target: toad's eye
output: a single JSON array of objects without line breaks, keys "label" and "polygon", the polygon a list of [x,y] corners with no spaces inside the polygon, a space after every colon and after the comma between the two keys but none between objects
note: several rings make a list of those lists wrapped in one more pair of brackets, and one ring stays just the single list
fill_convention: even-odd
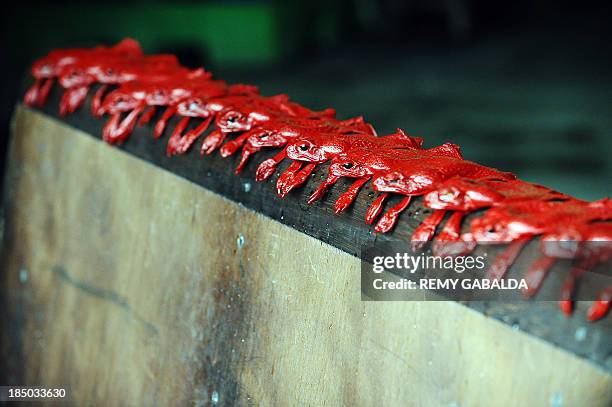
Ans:
[{"label": "toad's eye", "polygon": [[347,162],[343,164],[342,163],[342,167],[346,169],[350,169],[354,167],[354,164],[351,162]]},{"label": "toad's eye", "polygon": [[112,76],[114,74],[114,70],[109,68],[110,69],[107,69],[106,73],[108,76]]},{"label": "toad's eye", "polygon": [[441,191],[439,198],[442,201],[448,201],[452,200],[455,196],[455,194],[453,191],[449,190],[443,190],[445,191]]},{"label": "toad's eye", "polygon": [[300,150],[303,151],[308,151],[309,149],[309,145],[307,144],[301,144],[299,147]]},{"label": "toad's eye", "polygon": [[265,133],[261,134],[257,137],[261,140],[267,140],[269,138],[269,134],[268,133]]},{"label": "toad's eye", "polygon": [[235,123],[239,118],[239,116],[238,115],[232,114],[233,115],[228,115],[227,119],[226,117],[227,122],[231,123]]},{"label": "toad's eye", "polygon": [[190,110],[194,110],[198,108],[200,106],[200,102],[198,100],[194,100],[190,102],[189,107]]}]

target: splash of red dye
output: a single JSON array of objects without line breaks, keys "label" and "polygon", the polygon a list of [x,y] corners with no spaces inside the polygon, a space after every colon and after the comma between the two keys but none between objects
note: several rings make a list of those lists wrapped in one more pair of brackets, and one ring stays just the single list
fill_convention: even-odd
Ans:
[{"label": "splash of red dye", "polygon": [[[347,210],[367,183],[379,194],[367,210],[365,220],[368,225],[376,222],[375,232],[385,233],[392,229],[415,196],[423,196],[424,205],[434,210],[415,230],[412,236],[412,248],[419,251],[435,236],[431,249],[438,255],[455,255],[472,251],[477,244],[508,244],[507,249],[494,261],[487,273],[489,279],[502,279],[530,239],[540,236],[542,256],[524,273],[529,286],[524,295],[534,296],[556,259],[569,259],[575,262],[562,288],[559,306],[567,315],[573,311],[572,296],[578,279],[597,264],[612,259],[612,203],[608,198],[589,204],[544,187],[518,180],[514,175],[464,160],[457,145],[448,143],[424,150],[422,138],[409,136],[399,128],[395,134],[378,137],[373,127],[360,117],[340,121],[332,108],[317,112],[290,101],[287,95],[261,96],[256,87],[248,85],[229,85],[213,78],[203,69],[190,70],[181,66],[173,55],[145,56],[136,40],[126,39],[111,47],[100,46],[90,49],[65,49],[53,51],[33,64],[34,83],[25,94],[24,101],[29,106],[44,106],[56,79],[64,90],[60,105],[60,115],[71,114],[82,106],[92,86],[99,85],[92,99],[91,109],[94,116],[111,115],[103,131],[103,139],[110,143],[125,142],[137,124],[144,125],[155,119],[158,108],[166,107],[154,126],[154,138],[160,138],[172,117],[181,117],[168,140],[167,155],[184,154],[213,123],[215,128],[203,141],[200,150],[202,154],[210,154],[219,148],[222,158],[241,152],[236,174],[242,171],[250,158],[261,150],[271,148],[282,149],[275,156],[260,163],[256,172],[256,180],[261,181],[270,177],[284,159],[292,162],[277,179],[277,193],[283,197],[306,182],[318,165],[328,162],[328,175],[308,199],[309,205],[318,200],[343,177],[355,180],[333,205],[336,214]],[[589,310],[586,318],[593,321],[606,316],[612,300],[612,287],[606,287]],[[467,233],[461,233],[463,220],[469,213],[486,209],[485,215],[472,219]],[[403,198],[384,213],[385,202],[394,194]],[[201,120],[195,128],[187,130],[191,119]],[[436,231],[447,217],[446,223],[437,236]]]}]

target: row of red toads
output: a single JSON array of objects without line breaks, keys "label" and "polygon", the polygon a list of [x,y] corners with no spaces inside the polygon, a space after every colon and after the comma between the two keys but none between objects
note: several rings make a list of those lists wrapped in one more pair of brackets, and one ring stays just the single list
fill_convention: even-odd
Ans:
[{"label": "row of red toads", "polygon": [[[103,139],[110,143],[124,143],[137,124],[144,125],[159,116],[154,127],[154,138],[161,137],[173,115],[181,118],[168,139],[167,155],[185,154],[214,122],[214,130],[204,137],[200,147],[201,154],[209,154],[218,149],[224,158],[241,151],[236,173],[240,172],[254,153],[269,148],[281,149],[276,155],[260,163],[255,174],[258,182],[269,178],[284,159],[292,161],[277,181],[277,191],[281,198],[307,181],[318,164],[329,163],[328,176],[309,198],[309,204],[319,199],[342,177],[354,178],[354,182],[334,203],[337,214],[350,206],[367,181],[379,195],[368,208],[365,219],[368,224],[376,223],[375,230],[383,233],[391,230],[414,196],[422,196],[425,206],[434,210],[415,231],[412,237],[413,249],[418,250],[435,237],[431,250],[437,255],[458,255],[470,252],[478,244],[508,244],[507,248],[493,263],[487,273],[490,279],[502,279],[529,239],[540,236],[542,257],[531,266],[524,276],[530,287],[523,293],[529,297],[537,291],[548,271],[558,259],[570,259],[574,263],[562,289],[560,307],[568,316],[573,310],[572,296],[579,278],[599,263],[612,259],[612,201],[607,198],[591,203],[579,200],[544,187],[519,180],[513,174],[486,167],[464,159],[458,146],[449,143],[433,148],[423,149],[421,138],[409,136],[400,129],[394,134],[378,136],[373,127],[360,117],[343,120],[335,118],[335,110],[313,111],[289,100],[286,95],[261,96],[256,87],[213,80],[211,74],[202,69],[191,70],[181,66],[174,55],[144,55],[137,41],[127,39],[111,47],[54,50],[33,64],[32,71],[35,81],[25,95],[25,103],[30,106],[44,106],[55,79],[64,90],[60,105],[60,115],[70,114],[83,105],[91,86],[99,85],[92,98],[91,109],[95,117],[110,116],[103,130]],[[602,287],[598,300],[591,305],[587,315],[589,320],[601,319],[608,312],[612,298],[612,287]],[[462,222],[467,213],[487,209],[482,216],[473,218],[466,233],[462,233]],[[383,214],[384,204],[391,194],[402,195],[402,200]],[[197,126],[188,130],[189,120],[198,120]],[[156,109],[166,109],[156,117]]]}]

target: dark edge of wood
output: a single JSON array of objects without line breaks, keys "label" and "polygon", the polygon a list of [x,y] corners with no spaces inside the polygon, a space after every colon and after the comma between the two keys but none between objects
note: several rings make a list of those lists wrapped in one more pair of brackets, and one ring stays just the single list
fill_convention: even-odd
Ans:
[{"label": "dark edge of wood", "polygon": [[[234,175],[237,157],[222,159],[218,153],[201,157],[197,144],[187,155],[167,157],[165,151],[168,135],[176,124],[177,118],[170,122],[165,135],[159,140],[153,140],[151,125],[137,128],[126,143],[117,147],[131,155],[179,176],[248,208],[335,247],[351,255],[361,258],[361,249],[366,245],[394,242],[408,242],[412,231],[431,211],[423,206],[418,198],[401,217],[392,233],[381,235],[374,233],[373,226],[366,225],[363,220],[367,208],[375,195],[369,184],[363,188],[353,206],[341,215],[334,214],[333,202],[350,185],[350,181],[342,180],[320,201],[312,205],[306,203],[307,198],[326,175],[326,166],[320,166],[305,186],[292,192],[284,199],[280,199],[275,192],[276,179],[287,163],[268,181],[259,183],[254,180],[254,172],[257,164],[273,155],[276,151],[260,153],[253,157],[240,175]],[[533,335],[589,361],[607,372],[612,372],[612,316],[595,323],[587,323],[584,314],[588,304],[578,303],[574,315],[568,318],[561,313],[555,301],[528,301],[520,300],[511,302],[491,301],[470,301],[463,304],[485,315],[508,325],[513,329]],[[78,112],[65,118],[59,118],[58,111],[60,92],[56,86],[46,106],[42,112],[82,131],[96,139],[101,139],[101,132],[107,118],[95,119],[89,111],[89,102]],[[558,284],[549,284],[547,280],[541,290],[558,290]],[[400,197],[393,197],[385,206],[389,208],[399,201]],[[494,255],[501,248],[489,248],[488,252]],[[510,275],[522,272],[515,267],[510,271]],[[197,125],[196,120],[192,120],[192,125]]]}]

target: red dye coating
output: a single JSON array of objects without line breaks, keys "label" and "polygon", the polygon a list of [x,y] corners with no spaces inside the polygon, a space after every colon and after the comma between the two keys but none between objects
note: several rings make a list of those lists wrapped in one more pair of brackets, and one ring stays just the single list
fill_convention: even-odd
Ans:
[{"label": "red dye coating", "polygon": [[[109,142],[122,142],[129,136],[135,125],[139,115],[148,106],[166,106],[177,103],[197,92],[201,95],[205,94],[215,97],[227,94],[227,85],[222,81],[216,81],[210,80],[210,75],[199,69],[191,73],[187,80],[184,76],[168,77],[163,79],[148,81],[136,81],[125,83],[105,97],[100,109],[100,113],[109,113],[111,117],[104,129],[104,139]],[[119,123],[121,117],[124,112],[130,112],[124,120]],[[169,142],[169,149],[173,146]]]},{"label": "red dye coating", "polygon": [[422,249],[425,245],[433,236],[437,228],[444,218],[446,214],[446,210],[435,210],[432,214],[427,217],[414,231],[411,238],[412,246],[412,251],[418,251]]},{"label": "red dye coating", "polygon": [[541,285],[545,277],[556,261],[555,257],[550,257],[544,255],[535,261],[530,267],[524,275],[524,278],[527,283],[527,288],[523,289],[523,294],[527,297],[531,297],[537,292]]},{"label": "red dye coating", "polygon": [[67,49],[55,50],[51,52],[46,56],[36,61],[32,67],[31,72],[36,81],[28,90],[24,98],[25,104],[29,106],[37,106],[41,107],[45,104],[54,79],[58,77],[63,69],[72,64],[82,61],[91,59],[96,60],[102,57],[113,58],[117,57],[130,58],[136,58],[143,57],[143,53],[138,43],[131,39],[125,39],[112,47],[99,46],[91,49]]},{"label": "red dye coating", "polygon": [[201,149],[202,154],[209,154],[219,148],[228,135],[232,133],[248,131],[254,127],[275,118],[287,116],[323,116],[332,117],[336,115],[334,109],[327,109],[321,112],[315,112],[290,101],[288,95],[282,94],[270,97],[250,98],[240,103],[236,103],[229,106],[218,114],[215,120],[215,125],[217,129],[204,139]]},{"label": "red dye coating", "polygon": [[436,241],[432,244],[432,251],[434,255],[442,257],[464,255],[470,253],[474,248],[473,242],[466,242],[461,239],[461,225],[466,212],[460,211],[456,211],[450,216],[442,230],[437,237]]},{"label": "red dye coating", "polygon": [[[556,241],[560,244],[550,246],[557,248],[555,257],[567,257],[559,255],[562,241],[566,240],[570,233],[575,233],[580,230],[592,230],[597,221],[612,221],[612,202],[608,199],[590,203],[572,199],[563,201],[543,201],[535,200],[519,201],[495,207],[486,212],[482,217],[474,219],[471,225],[471,233],[465,235],[464,240],[490,244],[502,242],[513,242],[527,240],[539,235],[544,235],[544,241]],[[530,288],[525,294],[532,295],[539,285],[552,265],[552,261],[538,260],[526,274],[531,282]],[[609,227],[602,227],[597,238],[608,242],[612,240],[612,232]],[[512,262],[505,262],[506,269],[495,270],[495,274],[503,275]],[[609,245],[603,246],[603,255],[608,253],[607,259],[609,259]],[[583,237],[589,236],[583,232]],[[554,257],[544,255],[550,259]],[[514,258],[520,253],[515,253]]]},{"label": "red dye coating", "polygon": [[522,250],[529,241],[530,237],[519,238],[509,244],[502,254],[496,257],[494,261],[487,271],[485,276],[491,280],[501,280],[521,253]]},{"label": "red dye coating", "polygon": [[[400,149],[404,151],[421,151],[422,139],[408,136],[399,128],[397,133],[382,137],[377,137],[371,134],[357,133],[342,134],[317,132],[309,136],[302,136],[288,143],[286,148],[287,158],[317,164],[321,164],[331,159],[328,178],[314,193],[309,199],[310,203],[322,196],[326,189],[335,183],[341,177],[364,178],[368,179],[376,173],[388,167],[389,161],[393,159],[392,153]],[[301,185],[305,179],[292,177],[291,173],[286,171],[278,180],[285,185],[281,189],[277,183],[277,189],[283,193]],[[352,201],[345,201],[348,197],[342,196],[344,201],[337,203],[338,207],[347,207]]]},{"label": "red dye coating", "polygon": [[406,136],[401,130],[396,134],[379,138],[372,132],[350,132],[346,133],[330,132],[321,132],[316,130],[305,132],[297,138],[288,143],[282,153],[261,163],[257,171],[258,176],[256,180],[260,181],[270,176],[281,161],[287,157],[294,160],[321,164],[335,157],[348,152],[352,149],[363,151],[370,151],[378,148],[382,149],[395,147],[400,148],[415,148],[421,144],[423,139]]},{"label": "red dye coating", "polygon": [[296,180],[300,180],[303,182],[308,174],[305,174],[305,172],[311,172],[314,168],[314,164],[311,163],[301,171],[304,163],[300,161],[293,161],[287,168],[280,176],[277,181],[277,192],[280,197],[283,198],[293,189],[298,181]]},{"label": "red dye coating", "polygon": [[590,321],[595,321],[600,319],[604,317],[609,311],[611,306],[612,300],[612,286],[603,291],[600,295],[598,299],[592,304],[587,313],[587,319]]},{"label": "red dye coating", "polygon": [[[365,220],[366,224],[372,224],[377,217],[379,216],[382,211],[383,205],[388,196],[387,192],[379,195],[369,207],[366,212]],[[311,203],[310,201],[309,199],[309,203]]]},{"label": "red dye coating", "polygon": [[[243,103],[254,98],[259,98],[262,96],[257,95],[257,89],[253,87],[246,87],[243,85],[234,85],[229,87],[227,95],[222,97],[211,97],[206,94],[200,94],[197,92],[175,104],[170,105],[163,114],[155,126],[154,137],[157,138],[161,137],[170,118],[176,114],[185,118],[199,118],[204,120],[197,128],[183,135],[175,134],[175,138],[170,142],[177,154],[186,152],[197,139],[207,128],[217,114],[232,105]],[[206,123],[205,127],[202,123]]]},{"label": "red dye coating", "polygon": [[108,85],[115,85],[138,80],[158,80],[172,76],[189,75],[189,71],[178,64],[178,60],[173,55],[163,55],[137,58],[97,56],[81,60],[62,68],[57,82],[65,89],[60,106],[60,115],[64,116],[73,112],[81,106],[85,99],[90,86],[95,83],[103,84],[96,94],[92,102],[92,110],[94,114],[100,115],[95,109],[99,107],[105,91]]},{"label": "red dye coating", "polygon": [[274,172],[277,166],[280,162],[286,158],[286,152],[287,151],[283,150],[277,154],[273,157],[262,162],[258,167],[256,171],[255,178],[258,182],[262,181],[270,177]]},{"label": "red dye coating", "polygon": [[544,235],[540,241],[541,251],[546,255],[553,257],[568,259],[577,259],[581,260],[586,259],[593,265],[612,259],[612,223],[609,218],[602,222],[577,222],[561,228],[557,227],[554,232],[550,232]]},{"label": "red dye coating", "polygon": [[[417,196],[427,193],[439,183],[453,176],[472,177],[476,179],[493,178],[513,178],[511,174],[501,172],[497,170],[481,166],[475,163],[451,156],[439,155],[446,152],[447,148],[439,148],[424,150],[411,159],[394,160],[388,169],[379,173],[373,177],[372,182],[374,191],[402,194],[400,195]],[[415,240],[423,240],[419,238]]]},{"label": "red dye coating", "polygon": [[287,155],[290,159],[310,162],[320,164],[337,156],[341,156],[352,153],[363,156],[368,153],[374,153],[372,149],[377,149],[382,154],[391,149],[403,150],[407,152],[412,151],[420,150],[423,140],[420,138],[409,137],[399,128],[397,132],[387,136],[378,137],[371,134],[340,134],[333,132],[326,132],[314,131],[307,135],[298,138],[288,143],[286,149]]},{"label": "red dye coating", "polygon": [[471,211],[501,205],[515,201],[530,201],[534,200],[545,201],[569,199],[568,196],[547,188],[516,179],[484,179],[480,180],[469,178],[453,177],[439,184],[435,189],[424,196],[424,203],[428,208],[465,211]]},{"label": "red dye coating", "polygon": [[573,311],[573,295],[578,279],[592,268],[594,264],[590,259],[583,259],[577,264],[573,266],[568,277],[567,278],[564,283],[561,290],[560,297],[559,306],[563,313],[567,316],[571,315]]},{"label": "red dye coating", "polygon": [[239,137],[223,145],[219,153],[224,157],[234,154],[242,145],[241,157],[236,172],[240,173],[250,156],[264,148],[282,148],[292,139],[306,135],[315,131],[324,133],[349,134],[354,134],[358,133],[376,135],[375,131],[370,124],[365,123],[362,117],[354,118],[340,121],[330,117],[317,115],[313,116],[287,116],[264,122],[252,130],[244,133]]},{"label": "red dye coating", "polygon": [[606,199],[590,203],[573,199],[562,201],[549,201],[545,202],[529,200],[515,202],[492,208],[482,216],[473,220],[471,226],[471,239],[483,242],[510,242],[520,238],[554,233],[559,234],[566,230],[577,230],[588,227],[589,223],[600,221],[612,221],[612,200]]},{"label": "red dye coating", "polygon": [[[307,201],[311,203],[320,198],[329,187],[337,182],[339,178],[346,177],[357,178],[347,194],[342,194],[334,205],[338,212],[347,208],[355,199],[357,190],[373,177],[388,172],[398,165],[398,152],[403,153],[402,160],[413,161],[425,156],[432,157],[439,154],[443,156],[460,157],[460,152],[451,145],[446,145],[427,150],[421,149],[422,139],[408,136],[399,128],[397,132],[388,136],[380,137],[358,134],[338,136],[322,134],[308,137],[301,137],[288,144],[286,149],[288,157],[297,160],[307,161],[319,164],[331,159],[332,161],[328,169],[328,176]],[[401,212],[407,208],[410,202],[409,196],[385,214],[377,224],[375,230],[381,233],[389,231],[395,224]],[[373,207],[367,210],[366,221],[371,224],[380,213],[385,197],[374,202]],[[292,177],[287,171],[279,180],[293,187],[301,185],[302,179]]]},{"label": "red dye coating", "polygon": [[409,205],[411,201],[411,196],[408,196],[404,198],[403,197],[402,201],[385,213],[376,225],[374,230],[379,233],[385,233],[391,230],[394,226],[399,216]]},{"label": "red dye coating", "polygon": [[88,91],[88,87],[83,86],[67,89],[64,93],[61,100],[60,105],[60,116],[65,116],[68,114],[74,113],[82,104],[85,100],[87,96]]},{"label": "red dye coating", "polygon": [[446,156],[438,155],[430,150],[424,150],[424,154],[408,159],[396,159],[391,168],[373,179],[373,186],[376,191],[392,192],[407,195],[421,195],[434,189],[436,185],[454,176],[469,177],[476,179],[496,178],[505,179],[512,179],[513,175],[493,169],[465,160]]},{"label": "red dye coating", "polygon": [[545,234],[540,241],[541,251],[548,256],[566,259],[574,259],[575,263],[562,288],[560,306],[565,314],[569,315],[573,309],[572,297],[576,282],[579,278],[600,263],[608,262],[612,257],[612,222],[597,222],[585,224],[572,225],[565,228],[560,228],[557,232]]},{"label": "red dye coating", "polygon": [[[492,178],[479,180],[474,178],[454,177],[439,184],[435,189],[424,196],[424,204],[429,208],[459,211],[474,211],[479,209],[502,205],[512,202],[521,201],[545,201],[570,199],[565,195],[544,187],[515,179]],[[503,276],[506,271],[499,268],[503,266],[508,268],[513,264],[507,260],[516,258],[520,252],[514,253],[514,247],[508,254],[515,254],[511,256],[505,255],[499,262],[492,265],[496,268],[490,274]],[[453,236],[455,241],[460,241],[461,220],[463,215],[450,225],[450,219],[445,229]],[[437,246],[448,250],[453,246],[445,242],[439,245],[434,245],[434,254]],[[448,240],[448,234],[441,234],[437,240]],[[460,251],[462,245],[458,244],[454,246]],[[469,246],[464,248],[469,251]]]},{"label": "red dye coating", "polygon": [[[343,120],[335,118],[335,110],[314,111],[289,100],[288,95],[260,96],[257,87],[246,85],[230,85],[214,79],[203,69],[190,70],[181,66],[173,55],[145,56],[136,40],[126,39],[111,47],[101,46],[89,49],[66,49],[53,51],[33,64],[34,83],[25,94],[24,101],[28,106],[44,106],[56,79],[64,91],[60,104],[60,115],[71,114],[82,106],[91,88],[100,85],[92,97],[91,109],[94,116],[111,115],[103,131],[103,139],[110,143],[125,142],[136,125],[145,125],[153,121],[160,107],[166,107],[155,124],[153,136],[160,139],[171,117],[180,117],[167,142],[167,155],[184,154],[212,125],[214,129],[204,139],[200,149],[202,154],[209,154],[218,149],[224,158],[241,151],[236,173],[241,172],[250,158],[263,149],[281,149],[275,156],[260,163],[254,176],[258,182],[269,178],[284,159],[292,161],[276,182],[277,194],[282,197],[304,184],[319,165],[328,162],[327,177],[308,198],[309,205],[318,200],[343,177],[352,178],[354,182],[335,200],[334,211],[339,214],[349,208],[365,185],[370,182],[373,190],[380,193],[366,210],[365,221],[369,225],[377,221],[375,231],[381,233],[389,232],[415,197],[423,195],[424,206],[434,210],[414,231],[411,240],[412,250],[421,250],[431,239],[433,253],[442,256],[468,253],[478,244],[508,245],[486,272],[488,279],[502,279],[528,242],[539,235],[542,255],[524,275],[529,285],[524,295],[533,296],[558,258],[575,262],[561,289],[560,307],[567,316],[573,311],[573,293],[579,279],[597,264],[612,260],[612,203],[608,198],[589,204],[544,187],[519,180],[513,175],[464,160],[457,145],[448,143],[432,148],[423,148],[423,139],[409,136],[399,129],[395,134],[378,137],[374,128],[361,117]],[[612,287],[603,287],[599,297],[589,309],[587,319],[594,321],[608,314],[612,297]],[[464,217],[481,209],[484,214],[469,221],[469,232],[461,234]],[[400,195],[400,201],[383,214],[384,203],[393,195]],[[200,120],[196,127],[188,130],[192,119]],[[446,222],[436,237],[436,231],[445,219]]]},{"label": "red dye coating", "polygon": [[368,177],[367,178],[359,179],[352,184],[349,189],[339,196],[334,205],[335,213],[337,214],[347,209],[352,203],[356,198],[358,194],[360,189],[363,185],[369,181]]},{"label": "red dye coating", "polygon": [[151,106],[142,114],[138,122],[139,126],[144,126],[150,122],[158,109],[154,106]]},{"label": "red dye coating", "polygon": [[[392,154],[394,149],[404,149],[421,150],[422,139],[408,136],[399,128],[398,132],[391,135],[379,138],[372,134],[366,134],[360,137],[354,137],[357,135],[347,135],[349,141],[357,141],[343,146],[338,145],[332,146],[321,143],[316,147],[306,143],[304,138],[288,146],[289,156],[293,158],[299,157],[308,161],[313,160],[318,164],[331,157],[332,161],[328,169],[328,177],[309,198],[308,204],[322,197],[325,191],[342,177],[358,178],[358,182],[363,179],[368,180],[378,171],[385,168],[385,156],[381,155],[390,149],[386,154]],[[371,154],[371,146],[369,142],[371,139],[378,140],[385,140],[387,144],[376,153]],[[368,165],[364,165],[359,162],[367,163],[370,157],[374,160]],[[309,151],[303,147],[307,145],[313,149]],[[321,154],[316,153],[319,148],[323,149]],[[370,218],[375,211],[369,211]]]},{"label": "red dye coating", "polygon": [[[160,136],[171,113],[175,112],[184,118],[180,122],[182,129],[178,130],[175,128],[168,142],[168,147],[167,151],[168,155],[183,154],[188,151],[193,144],[208,128],[217,114],[222,111],[229,102],[241,99],[232,99],[232,97],[239,97],[251,99],[257,97],[258,88],[245,85],[232,85],[227,90],[227,96],[215,99],[205,92],[194,92],[194,96],[181,101],[174,106],[169,106],[164,115],[164,121],[160,121],[156,127],[156,137]],[[191,117],[197,117],[205,119],[196,127],[183,135],[183,130],[187,125]]]}]

